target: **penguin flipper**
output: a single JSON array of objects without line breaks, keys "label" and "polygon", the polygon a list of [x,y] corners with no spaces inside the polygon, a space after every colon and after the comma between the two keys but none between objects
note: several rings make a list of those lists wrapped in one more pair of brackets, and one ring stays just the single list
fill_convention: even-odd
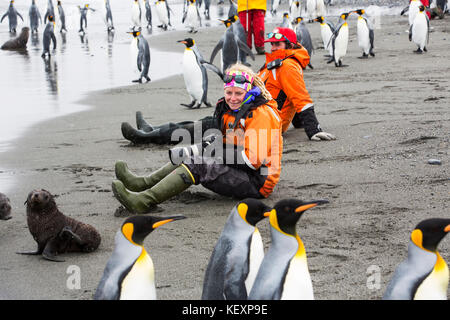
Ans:
[{"label": "penguin flipper", "polygon": [[16,10],[16,14],[22,19],[23,22],[24,20],[21,14]]},{"label": "penguin flipper", "polygon": [[238,46],[242,51],[251,57],[254,62],[255,60],[255,59],[254,55],[251,50],[246,43],[245,43],[238,39],[236,39],[237,41]]},{"label": "penguin flipper", "polygon": [[412,30],[413,24],[412,24],[409,29],[409,41],[412,41]]},{"label": "penguin flipper", "polygon": [[4,18],[8,15],[8,11],[7,13],[5,13],[2,17],[0,21],[0,23],[3,22]]},{"label": "penguin flipper", "polygon": [[213,50],[211,54],[210,61],[210,63],[213,63],[214,59],[218,52],[222,49],[223,45],[223,37],[217,44]]},{"label": "penguin flipper", "polygon": [[223,80],[223,74],[216,66],[211,63],[204,61],[205,62],[201,62],[204,67],[209,70],[215,73]]},{"label": "penguin flipper", "polygon": [[248,296],[245,285],[245,280],[243,276],[244,274],[243,270],[238,270],[234,267],[228,271],[224,280],[224,296],[226,300],[247,300]]}]

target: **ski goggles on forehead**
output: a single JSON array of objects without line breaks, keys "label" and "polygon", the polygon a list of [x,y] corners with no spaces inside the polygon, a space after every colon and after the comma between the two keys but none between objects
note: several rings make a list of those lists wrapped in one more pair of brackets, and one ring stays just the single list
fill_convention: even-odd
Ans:
[{"label": "ski goggles on forehead", "polygon": [[250,75],[244,72],[238,71],[232,71],[225,74],[223,79],[224,81],[224,88],[229,87],[239,87],[247,91],[249,91],[252,87],[253,77]]},{"label": "ski goggles on forehead", "polygon": [[280,33],[277,33],[271,32],[267,34],[268,41],[269,40],[273,38],[277,40],[279,40],[283,39],[289,43],[291,42],[287,39],[287,37]]}]

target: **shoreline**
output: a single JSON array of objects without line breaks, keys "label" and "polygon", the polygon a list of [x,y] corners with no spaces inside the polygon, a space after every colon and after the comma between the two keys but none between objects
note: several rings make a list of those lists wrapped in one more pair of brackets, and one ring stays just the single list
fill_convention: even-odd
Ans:
[{"label": "shoreline", "polygon": [[[300,219],[297,230],[305,245],[316,299],[380,299],[397,264],[405,258],[409,234],[422,218],[447,215],[449,201],[448,188],[450,181],[448,132],[450,121],[448,106],[450,81],[445,71],[450,68],[447,50],[450,33],[447,18],[433,21],[429,52],[420,56],[413,54],[414,45],[409,42],[404,31],[408,21],[402,17],[385,17],[389,22],[375,33],[376,57],[368,60],[356,59],[361,54],[356,39],[355,20],[351,20],[349,51],[343,61],[350,67],[339,69],[323,61],[324,50],[317,49],[312,58],[315,69],[305,71],[305,83],[316,105],[316,113],[323,130],[335,134],[339,140],[331,142],[310,142],[302,130],[290,130],[285,134],[281,179],[274,192],[264,203],[271,205],[284,198],[291,197],[307,200],[322,198],[329,199],[331,204],[312,209]],[[167,146],[132,146],[121,136],[120,123],[127,120],[134,126],[135,111],[140,110],[149,122],[159,124],[169,121],[195,120],[213,113],[212,109],[187,110],[178,104],[189,100],[181,74],[140,86],[136,85],[94,92],[78,103],[89,103],[91,109],[47,121],[32,127],[27,135],[17,140],[16,149],[0,155],[1,162],[9,168],[0,175],[11,174],[19,181],[11,190],[12,220],[0,221],[0,299],[91,299],[114,245],[114,236],[125,217],[114,217],[114,211],[120,205],[111,192],[115,161],[124,159],[137,174],[149,173],[167,162]],[[194,186],[161,206],[161,216],[181,214],[188,218],[164,226],[146,237],[145,246],[154,262],[158,299],[200,300],[204,273],[209,257],[231,209],[238,201],[216,195],[200,186]],[[57,195],[56,202],[63,213],[97,228],[103,238],[99,250],[89,254],[64,254],[65,263],[53,263],[36,256],[19,256],[15,252],[35,249],[35,243],[28,231],[23,203],[28,192],[35,188],[44,188]],[[202,55],[207,58],[217,42],[219,28],[200,30],[195,36]],[[209,71],[209,101],[214,102],[223,94],[221,80]],[[372,291],[366,287],[368,267],[380,266],[381,274],[380,288]],[[74,264],[81,269],[81,288],[67,289],[68,268]],[[159,39],[158,48],[177,48],[175,36],[185,35],[185,31],[176,31],[176,35]],[[440,245],[441,256],[450,262],[450,240],[445,238]],[[259,227],[266,249],[270,241],[268,225],[262,222]],[[320,36],[317,24],[309,29],[316,47]],[[430,158],[440,158],[442,165],[433,167],[425,162]],[[262,64],[264,57],[258,55],[251,68],[257,70]]]}]

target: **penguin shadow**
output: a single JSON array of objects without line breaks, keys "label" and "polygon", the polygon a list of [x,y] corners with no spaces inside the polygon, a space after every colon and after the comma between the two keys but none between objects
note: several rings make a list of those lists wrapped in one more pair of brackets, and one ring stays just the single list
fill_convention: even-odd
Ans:
[{"label": "penguin shadow", "polygon": [[147,29],[147,33],[148,35],[152,35],[153,34],[153,30],[152,26],[147,26],[146,31]]},{"label": "penguin shadow", "polygon": [[38,47],[39,45],[39,34],[37,33],[33,33],[30,35],[31,45],[34,47]]}]

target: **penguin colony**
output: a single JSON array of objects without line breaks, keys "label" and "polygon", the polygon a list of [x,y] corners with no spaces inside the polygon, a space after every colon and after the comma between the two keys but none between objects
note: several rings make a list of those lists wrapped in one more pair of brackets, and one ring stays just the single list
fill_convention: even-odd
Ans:
[{"label": "penguin colony", "polygon": [[[308,210],[327,203],[326,199],[307,202],[287,198],[278,202],[272,208],[255,199],[247,199],[240,202],[232,209],[213,250],[204,275],[202,299],[209,300],[314,299],[314,290],[309,271],[307,259],[307,248],[297,232],[299,219]],[[167,223],[184,219],[184,216],[157,217],[141,215],[131,217],[125,220],[116,234],[114,249],[101,277],[93,299],[156,299],[155,272],[152,259],[142,243],[149,234]],[[449,280],[448,266],[438,251],[438,245],[450,230],[450,219],[433,218],[422,221],[410,233],[407,258],[397,267],[383,295],[383,299],[446,299]],[[358,14],[357,29],[358,44],[362,51],[362,58],[374,57],[374,30],[364,10],[360,9],[341,14],[337,26],[327,20],[323,0],[290,1],[289,12],[283,15],[283,25],[294,29],[300,42],[312,56],[313,46],[304,20],[319,22],[323,46],[329,54],[329,63],[335,62],[336,67],[342,67],[348,44],[348,17],[352,14]],[[245,62],[247,56],[254,57],[242,38],[238,19],[232,14],[224,23],[226,31],[214,50],[209,63],[203,58],[192,38],[177,41],[185,45],[183,66],[186,88],[191,97],[191,103],[183,105],[189,108],[199,108],[201,104],[211,106],[207,99],[207,68],[222,77],[222,72],[229,65],[237,61]],[[141,33],[142,25],[152,29],[152,15],[149,0],[144,0],[144,11],[139,0],[132,0],[132,34],[133,63],[141,73],[136,82],[149,81],[150,52],[148,43]],[[429,39],[429,23],[425,7],[417,0],[411,0],[409,7],[409,38],[417,47],[416,53],[426,52]],[[42,57],[49,57],[51,44],[56,48],[55,27],[58,21],[61,33],[66,32],[65,17],[62,1],[57,2],[57,11],[53,5],[52,0],[48,0],[47,10],[43,20],[46,25],[43,35],[44,51]],[[192,34],[201,24],[198,1],[188,0],[183,19]],[[167,30],[170,25],[170,8],[166,0],[157,0],[154,5],[160,23],[159,28]],[[37,33],[42,18],[36,3],[32,0],[29,12],[31,33]],[[10,33],[17,32],[17,17],[23,19],[11,1],[7,12],[2,16],[1,22],[8,16]],[[264,252],[263,240],[256,225],[265,221],[269,223],[271,235],[270,247]],[[114,32],[113,17],[109,0],[105,0],[104,19],[108,32]],[[93,9],[87,4],[80,8],[80,31],[85,32],[87,24],[87,12]],[[211,63],[218,51],[222,51],[222,66],[221,71]],[[272,0],[272,14],[276,15],[280,0]],[[300,16],[302,3],[306,5],[305,18]],[[224,43],[233,43],[232,50]]]}]

